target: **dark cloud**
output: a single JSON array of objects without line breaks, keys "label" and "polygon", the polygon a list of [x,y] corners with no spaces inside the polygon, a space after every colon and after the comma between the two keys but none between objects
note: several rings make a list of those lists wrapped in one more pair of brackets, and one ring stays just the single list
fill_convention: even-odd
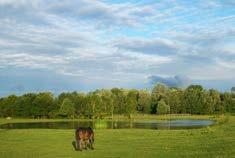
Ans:
[{"label": "dark cloud", "polygon": [[177,75],[173,77],[163,77],[154,75],[149,77],[148,78],[151,84],[162,83],[170,87],[184,87],[190,84],[191,82],[191,81],[188,77],[184,76]]}]

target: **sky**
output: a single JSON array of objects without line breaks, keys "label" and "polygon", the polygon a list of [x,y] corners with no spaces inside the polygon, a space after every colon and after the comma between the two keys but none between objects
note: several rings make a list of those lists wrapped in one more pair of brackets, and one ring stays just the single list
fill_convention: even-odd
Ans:
[{"label": "sky", "polygon": [[56,93],[64,91],[89,91],[101,88],[121,87],[126,88],[149,88],[158,81],[170,86],[186,86],[190,84],[200,84],[207,88],[213,88],[223,91],[229,91],[235,84],[235,0],[134,0],[20,0],[0,0],[0,96],[30,92],[49,91]]}]

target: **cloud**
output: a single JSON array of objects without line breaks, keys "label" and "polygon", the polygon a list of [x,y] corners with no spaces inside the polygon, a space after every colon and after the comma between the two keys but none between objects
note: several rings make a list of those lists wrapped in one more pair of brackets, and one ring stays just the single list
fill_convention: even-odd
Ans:
[{"label": "cloud", "polygon": [[111,27],[121,25],[132,26],[141,24],[141,21],[147,21],[147,18],[154,15],[154,8],[150,5],[139,5],[127,2],[118,4],[106,3],[102,1],[81,0],[77,1],[70,0],[68,1],[63,1],[56,3],[49,3],[48,8],[47,6],[47,11],[52,14],[64,16],[64,17],[69,16],[72,18],[79,20],[94,21],[99,25],[101,26],[106,25],[115,25]]},{"label": "cloud", "polygon": [[177,43],[171,40],[163,39],[150,39],[132,38],[122,38],[122,40],[117,40],[117,42],[114,42],[114,46],[118,48],[118,49],[137,52],[148,54],[168,55],[176,54],[178,51],[180,47]]},{"label": "cloud", "polygon": [[225,60],[221,59],[223,60],[217,58],[216,60],[215,58],[216,63],[221,66],[225,68],[235,70],[235,60]]},{"label": "cloud", "polygon": [[148,77],[149,81],[151,84],[162,83],[170,87],[183,87],[187,86],[191,83],[191,79],[189,79],[189,78],[185,76],[181,76],[177,75],[173,77],[164,77],[153,75],[154,76],[150,76]]},{"label": "cloud", "polygon": [[11,5],[15,7],[19,6],[20,5],[26,4],[27,0],[1,0],[0,3],[2,5]]},{"label": "cloud", "polygon": [[65,64],[66,62],[62,56],[54,55],[56,56],[40,55],[33,55],[25,53],[14,53],[16,54],[10,53],[12,54],[5,53],[1,53],[1,56],[0,61],[2,66],[6,66],[20,67],[38,69],[43,68],[50,69],[51,67],[51,65]]},{"label": "cloud", "polygon": [[[60,76],[65,77],[69,82],[71,78],[84,84],[88,84],[94,87],[105,86],[127,86],[141,84],[146,80],[146,76],[152,76],[153,80],[155,79],[153,74],[158,74],[156,77],[159,81],[163,81],[171,85],[183,85],[181,77],[161,77],[164,76],[173,76],[177,74],[188,76],[192,79],[211,80],[215,79],[224,80],[231,80],[235,78],[234,71],[234,61],[235,57],[234,48],[235,38],[233,7],[234,5],[231,0],[226,3],[221,1],[190,1],[170,0],[155,2],[157,1],[120,1],[118,2],[98,0],[70,0],[62,1],[40,0],[0,0],[0,68],[1,72],[8,72],[5,77],[10,76],[17,79],[17,75],[21,74],[24,75],[29,71],[33,71],[37,72],[37,77],[41,75],[46,79],[47,74],[40,71],[48,71],[56,74],[55,80]],[[30,75],[34,79],[35,73]]]}]

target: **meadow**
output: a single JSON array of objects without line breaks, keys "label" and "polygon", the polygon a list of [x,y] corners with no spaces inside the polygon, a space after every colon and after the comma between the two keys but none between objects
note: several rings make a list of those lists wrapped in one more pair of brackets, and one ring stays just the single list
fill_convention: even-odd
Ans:
[{"label": "meadow", "polygon": [[[220,158],[227,157],[235,157],[235,116],[214,116],[178,115],[168,116],[170,115],[156,116],[146,116],[145,115],[133,117],[136,119],[148,118],[155,119],[184,118],[199,119],[211,119],[216,120],[216,124],[212,126],[200,129],[180,130],[162,130],[140,129],[99,129],[95,130],[95,150],[74,151],[71,143],[74,139],[74,130],[68,129],[69,130],[53,129],[16,129],[12,130],[0,129],[0,158],[9,158],[46,157],[61,157],[65,158],[74,157],[89,157],[102,158],[109,157],[113,158],[124,157],[149,157],[147,158],[156,157],[216,157]],[[24,122],[47,121],[62,121],[59,119],[55,120],[27,119],[11,119],[13,120],[0,119],[0,124],[11,122]],[[122,117],[116,116],[117,119]]]}]

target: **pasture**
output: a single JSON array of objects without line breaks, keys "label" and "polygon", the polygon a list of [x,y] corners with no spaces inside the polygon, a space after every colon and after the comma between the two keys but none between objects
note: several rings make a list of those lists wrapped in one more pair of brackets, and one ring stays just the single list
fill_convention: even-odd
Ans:
[{"label": "pasture", "polygon": [[[74,139],[74,130],[68,129],[69,130],[53,129],[16,129],[12,130],[0,129],[0,158],[7,158],[48,157],[48,158],[55,157],[59,157],[63,158],[76,157],[87,158],[92,157],[101,158],[136,157],[159,157],[216,157],[220,158],[227,157],[235,157],[235,116],[222,116],[218,117],[206,116],[173,116],[176,118],[192,118],[197,119],[208,118],[217,120],[217,123],[213,126],[200,129],[180,130],[162,130],[140,129],[99,129],[95,130],[95,150],[74,151],[71,143]],[[26,122],[43,121],[41,120],[25,119],[8,120],[0,119],[1,124],[9,122]],[[159,116],[155,119],[167,119],[167,116]],[[44,121],[58,121],[56,120],[43,120]]]}]

